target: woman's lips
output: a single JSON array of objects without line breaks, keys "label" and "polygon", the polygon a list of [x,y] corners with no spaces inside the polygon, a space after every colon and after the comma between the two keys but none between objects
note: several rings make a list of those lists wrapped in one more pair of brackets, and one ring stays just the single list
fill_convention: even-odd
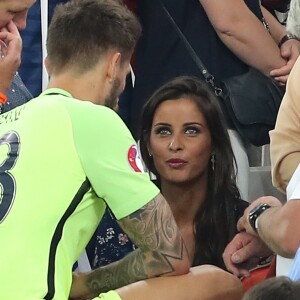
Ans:
[{"label": "woman's lips", "polygon": [[170,167],[174,169],[178,169],[182,167],[187,164],[187,161],[180,159],[171,159],[167,161],[167,163]]}]

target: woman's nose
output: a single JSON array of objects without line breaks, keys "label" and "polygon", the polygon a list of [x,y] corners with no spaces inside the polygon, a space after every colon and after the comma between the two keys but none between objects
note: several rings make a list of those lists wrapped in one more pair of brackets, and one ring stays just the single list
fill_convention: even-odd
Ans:
[{"label": "woman's nose", "polygon": [[183,143],[179,136],[173,136],[171,140],[170,139],[169,148],[171,151],[177,151],[183,149]]}]

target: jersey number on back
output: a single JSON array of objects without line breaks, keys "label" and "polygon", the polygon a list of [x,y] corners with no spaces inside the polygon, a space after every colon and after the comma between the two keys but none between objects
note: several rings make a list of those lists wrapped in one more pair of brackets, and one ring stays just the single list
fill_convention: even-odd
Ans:
[{"label": "jersey number on back", "polygon": [[6,145],[8,148],[8,152],[6,157],[0,164],[0,183],[1,187],[0,204],[0,224],[3,222],[10,210],[13,204],[15,196],[15,187],[16,189],[15,179],[9,171],[14,167],[16,162],[19,155],[20,140],[19,136],[16,132],[12,131],[5,134],[0,140],[0,146]]}]

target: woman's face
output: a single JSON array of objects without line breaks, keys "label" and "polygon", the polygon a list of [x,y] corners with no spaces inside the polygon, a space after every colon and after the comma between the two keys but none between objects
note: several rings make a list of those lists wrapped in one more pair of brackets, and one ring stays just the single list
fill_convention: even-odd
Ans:
[{"label": "woman's face", "polygon": [[149,145],[149,150],[153,157],[155,167],[160,176],[161,181],[167,181],[177,183],[184,183],[199,179],[205,174],[207,174],[207,170],[212,150],[211,134],[207,126],[205,118],[195,103],[191,100],[187,98],[172,100],[167,100],[160,104],[155,112],[151,130]]}]

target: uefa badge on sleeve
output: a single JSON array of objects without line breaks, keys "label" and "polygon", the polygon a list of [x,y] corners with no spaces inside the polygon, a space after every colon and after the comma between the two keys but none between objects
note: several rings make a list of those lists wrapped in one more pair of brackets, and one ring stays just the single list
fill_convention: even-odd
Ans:
[{"label": "uefa badge on sleeve", "polygon": [[133,145],[129,148],[128,153],[128,161],[132,169],[136,172],[145,172],[142,161],[140,157],[137,145]]}]

